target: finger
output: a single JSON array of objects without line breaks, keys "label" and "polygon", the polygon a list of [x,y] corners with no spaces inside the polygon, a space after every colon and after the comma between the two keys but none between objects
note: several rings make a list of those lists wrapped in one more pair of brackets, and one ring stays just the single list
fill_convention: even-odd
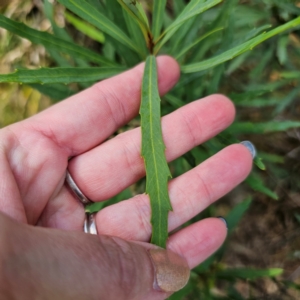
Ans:
[{"label": "finger", "polygon": [[[141,144],[141,133],[139,128],[124,133],[95,148],[90,151],[71,160],[69,164],[69,169],[75,181],[85,195],[94,201],[100,201],[108,199],[119,193],[145,175],[144,162],[140,154]],[[164,139],[166,146],[166,156],[168,161],[171,161],[219,133],[230,125],[234,119],[235,111],[233,104],[229,99],[221,95],[214,95],[194,102],[181,108],[162,119],[162,127]]]},{"label": "finger", "polygon": [[[19,192],[19,188],[17,184],[8,161],[7,154],[1,144],[0,149],[0,179],[1,177],[0,184],[0,212],[4,212],[9,216],[20,222],[27,223],[27,220],[20,193]],[[1,137],[5,140],[5,135]]]},{"label": "finger", "polygon": [[181,230],[170,236],[167,244],[167,248],[183,257],[185,257],[187,261],[190,268],[191,269],[195,267],[204,261],[220,248],[224,242],[226,238],[227,234],[227,230],[226,226],[222,220],[215,218],[210,218],[198,222],[191,225]]},{"label": "finger", "polygon": [[70,299],[74,300],[90,299],[123,300],[132,299],[159,300],[166,299],[168,293],[178,290],[186,284],[189,277],[189,267],[184,259],[168,250],[161,249],[153,245],[146,244],[131,243],[118,238],[103,236],[96,236],[80,233],[73,233],[62,231],[37,228],[16,226],[13,222],[5,220],[0,214],[1,236],[5,247],[1,257],[5,262],[5,267],[0,269],[0,277],[6,279],[0,281],[0,287],[1,295],[6,299]]},{"label": "finger", "polygon": [[[91,199],[99,201],[107,199],[118,193],[145,175],[144,163],[140,155],[140,129],[134,129],[106,142],[100,146],[90,151],[71,160],[68,168],[76,183],[85,195]],[[167,147],[166,155],[168,162],[172,160],[186,152],[195,146],[201,143],[215,135],[231,124],[234,118],[235,110],[232,102],[222,95],[213,95],[183,107],[162,119],[162,126],[165,143]],[[51,227],[67,229],[71,230],[76,229],[82,230],[82,223],[76,223],[79,219],[83,219],[83,213],[78,210],[76,216],[69,213],[71,211],[75,211],[69,198],[74,198],[64,186],[62,193],[60,193],[48,203],[40,220],[40,224],[46,227]]]},{"label": "finger", "polygon": [[[119,75],[103,81],[80,93],[69,98],[39,114],[33,118],[27,120],[25,124],[33,128],[52,140],[59,146],[68,152],[68,156],[74,156],[84,152],[96,146],[105,140],[121,126],[125,124],[137,115],[139,109],[141,93],[141,85],[144,67],[143,63],[136,67]],[[158,82],[160,93],[165,94],[176,83],[179,77],[179,67],[177,63],[173,58],[166,56],[162,56],[157,58],[158,70]]]},{"label": "finger", "polygon": [[[198,214],[211,204],[229,192],[246,178],[251,171],[252,163],[252,156],[245,146],[239,144],[232,145],[224,149],[192,170],[172,180],[169,184],[169,193],[173,210],[169,215],[169,231],[173,230]],[[97,226],[99,234],[104,234],[116,236],[126,239],[132,240],[147,241],[150,239],[152,229],[150,224],[151,214],[151,210],[148,196],[144,194],[108,207],[99,212],[96,217]]]}]

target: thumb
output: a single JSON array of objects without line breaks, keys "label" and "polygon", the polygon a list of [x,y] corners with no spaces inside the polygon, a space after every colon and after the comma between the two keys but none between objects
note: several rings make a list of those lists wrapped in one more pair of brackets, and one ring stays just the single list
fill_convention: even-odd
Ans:
[{"label": "thumb", "polygon": [[[128,242],[116,237],[100,236],[93,236],[82,233],[61,231],[34,227],[18,224],[0,214],[0,222],[2,226],[8,233],[4,235],[6,248],[4,260],[0,256],[0,260],[5,262],[5,267],[1,270],[0,278],[6,278],[0,282],[0,289],[1,295],[6,295],[6,299],[76,299],[80,300],[89,299],[100,299],[113,300],[117,299],[158,300],[167,298],[171,293],[180,289],[186,284],[189,278],[189,269],[185,259],[170,251],[159,248],[149,244]],[[1,223],[3,217],[7,220],[6,225]]]}]

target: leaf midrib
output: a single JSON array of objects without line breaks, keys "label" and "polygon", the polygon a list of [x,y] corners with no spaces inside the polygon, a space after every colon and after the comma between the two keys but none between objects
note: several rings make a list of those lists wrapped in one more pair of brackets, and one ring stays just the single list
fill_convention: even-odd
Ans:
[{"label": "leaf midrib", "polygon": [[[148,94],[149,92],[149,98],[151,101],[149,101],[150,120],[151,144],[152,149],[151,149],[153,157],[155,172],[156,176],[156,183],[158,199],[159,205],[158,204],[159,211],[159,215],[161,215],[161,202],[159,190],[158,173],[157,169],[157,165],[155,157],[154,144],[153,123],[152,110],[152,88],[151,90],[152,84],[152,79],[153,67],[153,63],[152,63],[154,58],[152,56],[151,61],[149,73],[149,89]],[[161,232],[161,227],[159,224],[159,229]]]}]

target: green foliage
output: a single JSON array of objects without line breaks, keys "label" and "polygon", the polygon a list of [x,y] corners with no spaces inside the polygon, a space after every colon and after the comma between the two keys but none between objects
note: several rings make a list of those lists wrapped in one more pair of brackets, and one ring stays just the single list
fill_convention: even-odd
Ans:
[{"label": "green foliage", "polygon": [[68,84],[74,82],[92,82],[114,76],[124,71],[124,68],[119,67],[97,67],[99,68],[94,67],[92,68],[43,68],[36,70],[31,70],[23,69],[17,70],[13,73],[4,75],[0,75],[0,82],[7,82],[30,83],[48,84],[59,83]]},{"label": "green foliage", "polygon": [[275,277],[282,274],[284,270],[277,268],[260,270],[258,269],[236,268],[238,269],[229,269],[223,270],[218,272],[217,275],[219,278],[231,279],[235,280],[236,278],[247,279],[251,280],[263,277]]},{"label": "green foliage", "polygon": [[115,66],[115,63],[110,61],[102,56],[90,50],[80,46],[71,42],[66,41],[58,37],[56,37],[46,32],[42,32],[31,28],[25,25],[12,20],[0,14],[0,27],[7,29],[11,32],[29,40],[34,43],[43,45],[46,49],[51,50],[62,52],[68,54],[72,57],[78,57],[87,60],[88,62],[92,62],[102,64],[108,66]]},{"label": "green foliage", "polygon": [[71,14],[66,12],[65,15],[67,21],[71,24],[77,29],[81,32],[86,35],[92,39],[101,43],[103,43],[105,42],[105,38],[102,32],[96,29],[96,28],[74,16]]},{"label": "green foliage", "polygon": [[[163,45],[173,36],[180,27],[183,24],[190,19],[202,13],[221,2],[223,1],[221,0],[210,0],[203,2],[203,0],[193,0],[189,2],[189,3],[182,12],[175,20],[171,25],[167,27],[163,34],[160,36],[164,38],[157,44],[156,49],[156,53],[159,53],[158,52]],[[157,41],[154,42],[157,43]]]},{"label": "green foliage", "polygon": [[140,111],[141,117],[142,139],[142,149],[141,153],[145,161],[146,173],[146,192],[149,196],[151,201],[152,215],[151,219],[152,227],[152,238],[151,242],[161,247],[165,248],[168,235],[168,212],[172,209],[168,193],[168,188],[167,181],[171,174],[165,158],[165,147],[162,136],[160,116],[160,100],[157,83],[157,77],[156,58],[153,56],[149,56],[146,61],[143,81],[142,86],[142,99]]},{"label": "green foliage", "polygon": [[89,22],[101,30],[114,38],[119,42],[123,44],[133,50],[138,52],[137,48],[131,40],[123,31],[123,30],[114,23],[103,14],[99,11],[95,9],[92,5],[83,0],[59,0],[60,3],[64,5],[74,13],[81,17],[83,19]]},{"label": "green foliage", "polygon": [[156,40],[159,38],[161,30],[163,25],[165,9],[166,8],[167,0],[154,0],[153,5],[153,22],[152,27],[153,39]]},{"label": "green foliage", "polygon": [[241,45],[235,47],[219,55],[207,60],[201,62],[188,65],[182,67],[182,71],[186,73],[199,72],[213,67],[232,59],[237,56],[242,54],[247,51],[252,49],[266,40],[280,33],[296,26],[300,25],[300,17],[293,20],[266,33],[260,35]]}]

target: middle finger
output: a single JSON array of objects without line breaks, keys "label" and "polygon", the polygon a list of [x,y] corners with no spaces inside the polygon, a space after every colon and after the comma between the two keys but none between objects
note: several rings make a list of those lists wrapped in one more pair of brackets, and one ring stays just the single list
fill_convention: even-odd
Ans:
[{"label": "middle finger", "polygon": [[[69,163],[69,170],[77,184],[86,196],[95,202],[106,200],[114,196],[144,176],[145,174],[144,162],[140,154],[141,144],[141,135],[140,128],[138,128],[119,135],[103,144],[82,155],[76,157]],[[196,146],[211,138],[230,125],[233,120],[235,112],[233,105],[227,98],[221,95],[213,95],[194,102],[181,108],[162,119],[162,127],[163,135],[166,146],[166,157],[169,162],[185,153]]]}]

